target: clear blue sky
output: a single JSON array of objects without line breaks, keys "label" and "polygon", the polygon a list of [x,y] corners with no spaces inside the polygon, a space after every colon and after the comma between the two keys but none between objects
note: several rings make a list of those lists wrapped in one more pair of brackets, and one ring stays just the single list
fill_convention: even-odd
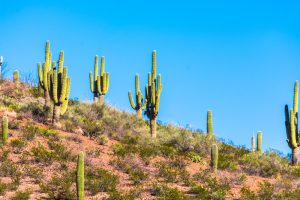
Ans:
[{"label": "clear blue sky", "polygon": [[140,73],[142,86],[146,83],[147,72],[151,69],[151,51],[157,49],[158,72],[162,74],[163,89],[159,119],[165,123],[188,124],[194,128],[206,129],[206,111],[212,108],[215,134],[222,138],[231,140],[236,144],[250,146],[250,139],[253,131],[263,130],[263,149],[275,148],[286,153],[290,151],[286,143],[283,108],[286,103],[292,104],[294,80],[300,79],[300,3],[296,1],[260,1],[256,0],[246,1],[164,1],[160,0],[144,1],[32,1],[0,0],[0,55],[3,55],[12,70],[18,68],[22,74],[30,72],[36,73],[36,62],[44,60],[44,46],[47,39],[51,40],[51,46],[54,58],[57,59],[59,50],[65,50],[65,63],[68,67],[72,82],[71,96],[84,100],[92,100],[92,95],[89,90],[88,72],[93,69],[93,61],[95,54],[106,56],[106,69],[111,75],[111,83],[106,99],[109,103],[123,110],[132,111],[127,96],[128,90],[134,90],[134,74]]}]

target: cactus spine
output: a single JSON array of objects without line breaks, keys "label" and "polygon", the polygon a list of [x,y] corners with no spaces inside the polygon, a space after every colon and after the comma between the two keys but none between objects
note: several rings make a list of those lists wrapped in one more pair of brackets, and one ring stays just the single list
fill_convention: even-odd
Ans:
[{"label": "cactus spine", "polygon": [[60,116],[64,114],[67,108],[69,95],[70,93],[70,86],[71,82],[70,79],[67,74],[67,67],[63,67],[64,54],[61,51],[58,63],[58,68],[57,70],[55,62],[52,63],[52,68],[48,74],[48,78],[47,78],[49,82],[48,84],[50,97],[54,104],[52,122],[54,126],[59,126],[59,122]]},{"label": "cactus spine", "polygon": [[136,114],[138,118],[142,118],[142,112],[146,107],[146,99],[144,102],[143,97],[143,95],[140,89],[139,76],[140,75],[136,74],[135,79],[135,88],[136,98],[136,102],[135,104],[132,95],[132,94],[129,90],[128,95],[131,106],[135,111],[136,109]]},{"label": "cactus spine", "polygon": [[251,140],[251,144],[252,150],[251,148],[252,152],[255,152],[255,138],[253,133]]},{"label": "cactus spine", "polygon": [[3,116],[2,121],[2,143],[5,144],[8,138],[8,120],[7,116]]},{"label": "cactus spine", "polygon": [[298,163],[299,149],[300,140],[298,130],[298,80],[296,80],[294,86],[294,94],[293,109],[289,111],[288,105],[285,105],[285,122],[287,138],[287,142],[289,146],[292,150],[292,165],[297,165]]},{"label": "cactus spine", "polygon": [[80,200],[84,200],[84,156],[83,152],[80,152],[78,156],[77,169],[77,182],[76,186],[77,190],[77,199]]},{"label": "cactus spine", "polygon": [[108,92],[109,84],[109,73],[104,71],[106,70],[104,69],[105,65],[105,59],[103,55],[101,58],[101,63],[100,74],[98,74],[98,58],[97,54],[95,57],[94,68],[94,77],[91,71],[89,75],[90,81],[90,89],[94,96],[94,102],[100,101],[100,104],[104,103],[104,97],[107,92]]},{"label": "cactus spine", "polygon": [[257,136],[257,144],[256,151],[259,153],[263,152],[262,151],[262,132],[260,131],[258,131]]},{"label": "cactus spine", "polygon": [[48,41],[46,42],[45,53],[45,60],[43,64],[42,63],[42,67],[40,63],[37,64],[39,80],[39,84],[43,90],[44,94],[45,104],[45,106],[50,106],[49,86],[48,85],[49,82],[48,77],[48,72],[50,72],[51,68],[51,60],[52,58],[50,50],[50,42]]},{"label": "cactus spine", "polygon": [[212,144],[211,149],[211,168],[212,168],[214,172],[216,172],[218,167],[218,146],[216,144]]},{"label": "cactus spine", "polygon": [[16,69],[13,73],[13,82],[17,84],[19,83],[19,71],[17,70]]},{"label": "cactus spine", "polygon": [[212,115],[212,111],[210,110],[208,110],[207,115],[207,133],[209,137],[213,137],[214,136],[213,129]]},{"label": "cactus spine", "polygon": [[147,99],[146,108],[146,114],[150,121],[150,125],[151,135],[154,138],[156,138],[156,116],[157,118],[160,102],[160,97],[162,89],[161,79],[161,75],[159,74],[157,78],[156,75],[156,51],[153,51],[152,56],[152,73],[148,73],[148,83],[146,86],[146,101]]}]

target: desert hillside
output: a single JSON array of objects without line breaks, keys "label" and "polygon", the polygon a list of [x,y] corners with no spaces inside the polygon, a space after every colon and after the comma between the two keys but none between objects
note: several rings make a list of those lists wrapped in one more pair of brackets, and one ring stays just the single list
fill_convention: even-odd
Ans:
[{"label": "desert hillside", "polygon": [[[287,199],[300,199],[300,191],[297,187],[297,180],[300,175],[300,167],[291,167],[288,158],[271,151],[262,153],[251,151],[243,147],[239,147],[226,143],[199,131],[190,130],[172,125],[158,124],[156,139],[150,136],[148,122],[129,113],[121,111],[106,104],[87,103],[69,99],[68,111],[61,117],[59,128],[54,128],[51,123],[52,110],[44,110],[44,100],[40,95],[37,88],[29,86],[23,83],[15,83],[7,80],[0,83],[0,115],[8,117],[8,139],[1,144],[0,163],[0,199],[76,199],[76,182],[77,160],[79,152],[84,152],[84,188],[85,199],[109,199],[113,200],[126,199],[163,199],[167,200],[182,199],[235,199],[248,200]],[[219,150],[217,170],[211,170],[211,144],[216,144]]]}]

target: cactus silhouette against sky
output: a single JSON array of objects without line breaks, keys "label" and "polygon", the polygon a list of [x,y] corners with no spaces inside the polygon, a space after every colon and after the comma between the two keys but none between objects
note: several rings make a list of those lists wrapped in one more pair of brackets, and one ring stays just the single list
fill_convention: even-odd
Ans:
[{"label": "cactus silhouette against sky", "polygon": [[98,61],[98,57],[96,54],[94,64],[94,76],[91,71],[89,74],[90,82],[90,89],[94,96],[94,102],[100,102],[100,104],[104,103],[104,97],[107,92],[108,92],[109,84],[109,73],[107,72],[105,72],[105,60],[104,56],[101,57],[101,61],[100,74],[99,73]]}]

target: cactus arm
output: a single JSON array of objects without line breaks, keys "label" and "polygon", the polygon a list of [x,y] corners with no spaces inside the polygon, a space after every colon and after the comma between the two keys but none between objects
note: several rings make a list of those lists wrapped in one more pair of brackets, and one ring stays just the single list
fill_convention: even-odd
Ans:
[{"label": "cactus arm", "polygon": [[135,79],[135,89],[136,95],[140,90],[140,85],[139,76],[140,75],[136,74]]},{"label": "cactus arm", "polygon": [[64,115],[65,111],[66,112],[68,105],[68,103],[70,92],[71,81],[70,78],[67,78],[67,82],[66,93],[65,99],[62,104],[61,111],[61,115]]},{"label": "cactus arm", "polygon": [[63,73],[64,58],[64,53],[62,50],[59,55],[58,68],[58,73]]},{"label": "cactus arm", "polygon": [[94,67],[94,81],[98,80],[97,79],[98,73],[98,55],[95,56]]},{"label": "cactus arm", "polygon": [[58,103],[58,94],[57,96],[58,87],[57,72],[55,69],[52,74],[52,95],[54,103]]},{"label": "cactus arm", "polygon": [[37,64],[38,74],[39,82],[40,86],[44,87],[43,86],[43,72],[41,66],[41,64],[39,63]]},{"label": "cactus arm", "polygon": [[293,106],[293,110],[295,114],[298,113],[298,80],[296,80],[294,86],[294,97]]},{"label": "cactus arm", "polygon": [[61,87],[59,95],[59,102],[64,102],[65,98],[66,98],[67,86],[68,81],[67,78],[67,68],[65,68],[67,67],[63,68],[63,73],[61,79]]},{"label": "cactus arm", "polygon": [[97,77],[96,81],[97,80],[96,84],[97,88],[97,92],[101,95],[102,94],[101,91],[101,77],[99,76],[97,76]]},{"label": "cactus arm", "polygon": [[94,88],[95,82],[94,84],[93,76],[92,72],[89,73],[90,85],[90,89],[93,94],[94,92]]},{"label": "cactus arm", "polygon": [[101,65],[100,72],[100,76],[103,76],[105,72],[105,58],[103,55],[101,58]]},{"label": "cactus arm", "polygon": [[152,81],[155,81],[156,79],[156,53],[155,49],[152,53]]},{"label": "cactus arm", "polygon": [[102,83],[101,86],[101,93],[104,94],[106,93],[106,75],[107,75],[105,72],[101,78]]},{"label": "cactus arm", "polygon": [[106,88],[105,93],[107,93],[109,88],[109,86],[110,74],[108,73],[106,73]]},{"label": "cactus arm", "polygon": [[291,110],[290,113],[290,131],[291,129],[290,142],[292,147],[295,148],[299,145],[297,145],[297,140],[295,130],[295,118],[293,110]]},{"label": "cactus arm", "polygon": [[128,95],[131,107],[136,110],[136,106],[132,97],[132,94],[129,90]]}]

